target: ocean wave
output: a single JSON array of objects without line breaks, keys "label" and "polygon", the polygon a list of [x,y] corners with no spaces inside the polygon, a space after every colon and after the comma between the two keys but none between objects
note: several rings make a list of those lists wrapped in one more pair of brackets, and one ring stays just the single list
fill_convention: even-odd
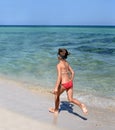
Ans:
[{"label": "ocean wave", "polygon": [[80,95],[82,94],[76,94],[78,95],[77,98],[81,101],[85,103],[89,106],[93,107],[102,108],[110,109],[115,111],[115,99],[111,98],[104,97],[98,96],[91,94],[85,94],[87,93]]}]

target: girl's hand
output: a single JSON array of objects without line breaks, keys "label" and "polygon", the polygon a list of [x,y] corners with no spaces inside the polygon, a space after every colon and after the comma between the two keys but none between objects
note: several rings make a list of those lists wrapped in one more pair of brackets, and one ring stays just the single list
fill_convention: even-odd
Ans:
[{"label": "girl's hand", "polygon": [[53,89],[55,90],[51,91],[52,94],[57,94],[58,90],[57,89]]}]

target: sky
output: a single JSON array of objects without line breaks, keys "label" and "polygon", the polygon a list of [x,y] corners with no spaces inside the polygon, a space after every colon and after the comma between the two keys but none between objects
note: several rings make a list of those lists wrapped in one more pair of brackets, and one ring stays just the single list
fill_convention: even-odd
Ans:
[{"label": "sky", "polygon": [[115,0],[0,0],[0,25],[115,25]]}]

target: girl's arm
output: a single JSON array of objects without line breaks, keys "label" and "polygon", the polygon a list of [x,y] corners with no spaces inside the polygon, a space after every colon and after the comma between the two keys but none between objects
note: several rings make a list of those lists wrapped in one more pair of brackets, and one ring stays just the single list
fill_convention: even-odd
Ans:
[{"label": "girl's arm", "polygon": [[71,80],[75,79],[74,78],[74,74],[75,75],[74,71],[69,64],[69,68],[71,75]]}]

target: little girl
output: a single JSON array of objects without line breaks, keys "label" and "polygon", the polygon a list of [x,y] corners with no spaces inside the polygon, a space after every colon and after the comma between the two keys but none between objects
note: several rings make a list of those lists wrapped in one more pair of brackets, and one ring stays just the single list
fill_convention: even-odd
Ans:
[{"label": "little girl", "polygon": [[66,49],[62,48],[64,49],[59,49],[58,51],[58,55],[59,63],[57,65],[57,79],[55,87],[52,93],[55,94],[55,108],[49,108],[49,111],[53,113],[58,113],[60,100],[60,95],[65,91],[66,91],[68,99],[71,103],[75,103],[74,104],[79,106],[85,115],[86,113],[87,115],[88,111],[85,105],[76,99],[73,98],[73,86],[74,72],[70,65],[69,64],[66,60],[68,55],[69,55],[69,53]]}]

